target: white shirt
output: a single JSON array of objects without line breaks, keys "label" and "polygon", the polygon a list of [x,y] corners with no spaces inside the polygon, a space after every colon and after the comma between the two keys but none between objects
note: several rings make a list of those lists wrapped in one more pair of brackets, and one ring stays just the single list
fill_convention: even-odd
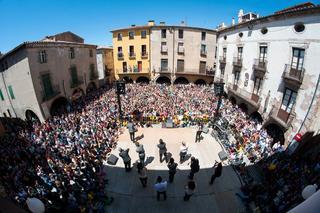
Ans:
[{"label": "white shirt", "polygon": [[167,181],[163,181],[165,182],[157,183],[154,185],[155,190],[159,192],[163,192],[166,191],[167,187]]}]

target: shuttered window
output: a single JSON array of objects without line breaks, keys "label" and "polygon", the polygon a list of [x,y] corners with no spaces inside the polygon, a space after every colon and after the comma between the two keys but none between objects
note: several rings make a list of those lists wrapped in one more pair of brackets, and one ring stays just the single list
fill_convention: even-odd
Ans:
[{"label": "shuttered window", "polygon": [[11,99],[15,99],[15,98],[11,84],[9,87],[8,85],[8,88]]}]

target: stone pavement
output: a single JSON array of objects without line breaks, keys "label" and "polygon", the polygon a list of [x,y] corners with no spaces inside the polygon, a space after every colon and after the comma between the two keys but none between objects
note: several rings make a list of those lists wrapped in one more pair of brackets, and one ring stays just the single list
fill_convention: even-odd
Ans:
[{"label": "stone pavement", "polygon": [[[122,159],[119,157],[117,149],[111,152],[120,158],[116,165],[106,165],[105,168],[109,182],[106,186],[107,193],[115,198],[114,202],[107,208],[107,212],[113,213],[136,212],[152,213],[161,212],[195,212],[199,213],[206,212],[243,212],[243,205],[233,193],[240,191],[240,182],[237,176],[231,167],[225,163],[223,169],[221,177],[216,179],[213,185],[208,184],[213,171],[212,167],[215,161],[219,161],[218,152],[222,151],[221,147],[210,134],[202,134],[204,139],[199,143],[195,143],[196,128],[190,128],[164,129],[160,128],[141,128],[136,134],[139,138],[143,133],[144,137],[138,141],[143,144],[146,152],[146,160],[148,172],[148,184],[147,188],[142,188],[135,166],[131,172],[125,172]],[[174,183],[168,185],[167,195],[168,197],[166,201],[157,201],[155,191],[153,188],[156,178],[159,174],[164,179],[168,180],[168,170],[165,162],[160,163],[157,145],[160,138],[166,142],[168,151],[178,164],[178,170],[175,176]],[[189,160],[179,165],[179,152],[181,141],[185,141],[189,147],[189,153],[199,159],[200,165],[200,172],[194,175],[197,186],[195,193],[188,202],[183,202],[184,191],[184,187],[187,182],[187,177],[190,171]],[[138,160],[138,156],[135,144],[130,141],[128,131],[125,129],[123,134],[119,137],[118,147],[125,148],[130,148],[130,155],[133,163]]]}]

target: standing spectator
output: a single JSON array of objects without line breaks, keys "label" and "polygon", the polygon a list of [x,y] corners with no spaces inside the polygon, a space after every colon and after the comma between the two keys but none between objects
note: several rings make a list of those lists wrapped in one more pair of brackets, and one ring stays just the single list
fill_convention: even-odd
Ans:
[{"label": "standing spectator", "polygon": [[136,152],[138,153],[140,162],[144,165],[145,159],[145,151],[143,145],[138,143],[137,141],[136,145],[137,147]]},{"label": "standing spectator", "polygon": [[203,125],[199,123],[198,125],[198,129],[196,133],[196,137],[195,142],[200,142],[201,140],[201,134],[203,130]]},{"label": "standing spectator", "polygon": [[160,138],[159,143],[157,146],[159,149],[159,154],[160,162],[161,164],[163,160],[162,159],[164,155],[165,158],[166,163],[168,161],[167,158],[167,152],[166,143],[161,139]]},{"label": "standing spectator", "polygon": [[188,150],[188,148],[185,142],[183,141],[181,146],[180,147],[180,162],[181,164],[184,160],[187,154]]},{"label": "standing spectator", "polygon": [[190,179],[192,180],[194,176],[195,173],[199,172],[200,168],[198,159],[197,159],[194,157],[191,158],[191,162],[190,166],[191,170],[189,175],[189,179]]},{"label": "standing spectator", "polygon": [[147,169],[140,161],[137,165],[138,170],[139,178],[143,187],[146,187],[147,185]]},{"label": "standing spectator", "polygon": [[130,136],[131,141],[134,142],[135,140],[135,135],[136,127],[132,121],[131,119],[130,119],[127,125],[127,126]]},{"label": "standing spectator", "polygon": [[129,148],[125,150],[121,148],[119,148],[119,155],[123,160],[125,166],[125,170],[128,171],[132,170],[131,169],[131,159],[128,153],[129,153]]},{"label": "standing spectator", "polygon": [[210,181],[209,184],[212,185],[215,179],[216,178],[221,176],[222,172],[222,164],[220,161],[219,163],[217,162],[216,161],[214,167],[216,167],[213,175],[212,176]]},{"label": "standing spectator", "polygon": [[171,158],[167,166],[168,166],[169,170],[169,182],[172,183],[174,179],[174,175],[175,175],[178,164],[174,162],[174,160],[175,159]]},{"label": "standing spectator", "polygon": [[188,201],[190,198],[194,193],[196,186],[195,182],[193,181],[195,180],[189,180],[186,186],[185,187],[185,192],[184,201]]},{"label": "standing spectator", "polygon": [[156,185],[155,183],[154,187],[157,192],[157,199],[159,202],[160,198],[161,193],[164,197],[164,200],[168,199],[167,198],[166,192],[167,188],[167,181],[162,181],[162,177],[160,176],[157,177]]}]

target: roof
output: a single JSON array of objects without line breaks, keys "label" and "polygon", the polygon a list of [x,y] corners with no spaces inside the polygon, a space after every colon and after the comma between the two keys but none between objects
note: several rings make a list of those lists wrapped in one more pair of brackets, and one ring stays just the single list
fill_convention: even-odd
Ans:
[{"label": "roof", "polygon": [[218,30],[218,33],[223,33],[237,29],[247,26],[257,24],[274,21],[276,20],[280,20],[289,18],[294,17],[306,15],[313,15],[317,14],[320,15],[320,6],[317,6],[313,7],[303,7],[297,8],[293,10],[288,10],[285,12],[277,13],[267,16],[262,17],[245,22],[241,23],[231,26]]},{"label": "roof", "polygon": [[48,36],[46,36],[46,38],[50,38],[62,36],[68,34],[69,34],[79,39],[85,40],[83,38],[74,33],[70,31],[66,31],[66,32],[59,33],[54,35]]},{"label": "roof", "polygon": [[97,50],[100,49],[108,49],[113,50],[113,47],[111,46],[99,46],[98,45]]},{"label": "roof", "polygon": [[174,28],[196,30],[203,31],[218,32],[214,29],[210,29],[198,27],[185,26],[173,25],[155,25],[151,26],[146,25],[142,26],[136,26],[125,28],[116,29],[111,31],[112,33],[115,32],[128,30],[127,31],[133,30],[146,29],[151,29],[168,28]]},{"label": "roof", "polygon": [[279,11],[276,11],[275,14],[279,14],[291,11],[294,11],[303,9],[308,8],[315,7],[315,5],[314,4],[310,2],[305,2],[307,3],[303,3],[289,7]]}]

